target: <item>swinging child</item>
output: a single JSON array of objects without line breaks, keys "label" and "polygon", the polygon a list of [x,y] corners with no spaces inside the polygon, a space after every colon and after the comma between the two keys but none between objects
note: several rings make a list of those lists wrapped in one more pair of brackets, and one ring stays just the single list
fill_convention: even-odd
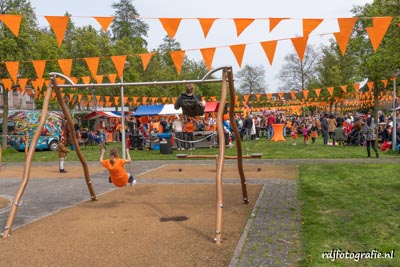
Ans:
[{"label": "swinging child", "polygon": [[136,181],[131,174],[126,172],[124,165],[131,162],[131,158],[129,152],[129,148],[126,148],[127,160],[118,158],[118,151],[115,147],[110,150],[110,158],[105,160],[103,158],[106,150],[104,146],[101,149],[100,162],[104,168],[106,168],[109,172],[110,177],[111,181],[115,186],[120,187],[126,186],[129,183],[132,187],[132,185],[136,184]]}]

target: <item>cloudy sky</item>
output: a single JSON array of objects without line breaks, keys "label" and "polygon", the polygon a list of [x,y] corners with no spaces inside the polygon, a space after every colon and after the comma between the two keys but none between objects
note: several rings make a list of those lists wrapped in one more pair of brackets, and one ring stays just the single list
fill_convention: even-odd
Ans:
[{"label": "cloudy sky", "polygon": [[[230,45],[241,44],[247,44],[242,64],[261,65],[265,68],[268,92],[275,92],[280,83],[276,77],[281,68],[284,56],[295,51],[290,41],[281,39],[302,36],[301,18],[321,18],[325,20],[311,33],[308,44],[317,45],[327,42],[333,37],[332,33],[339,30],[335,18],[352,16],[351,10],[354,5],[363,5],[373,0],[245,0],[204,0],[200,1],[178,0],[134,0],[133,4],[140,15],[150,28],[148,36],[149,49],[158,48],[166,34],[157,18],[220,18],[214,24],[206,39],[197,21],[184,19],[181,23],[175,38],[180,43],[183,50],[189,50],[186,54],[189,58],[202,59],[199,48],[217,47],[213,63],[213,67],[229,65],[233,67],[235,72],[239,70],[238,64],[229,48]],[[113,16],[113,11],[110,5],[118,0],[59,0],[55,1],[43,0],[31,0],[32,5],[35,9],[40,24],[46,26],[47,22],[43,16],[62,16],[67,11],[72,14],[74,23],[79,26],[91,24],[98,28],[97,22],[91,17],[96,16]],[[273,64],[270,65],[259,43],[267,40],[282,40],[278,44]],[[238,38],[232,18],[257,18]],[[286,17],[292,20],[281,22],[270,34],[268,18]]]}]

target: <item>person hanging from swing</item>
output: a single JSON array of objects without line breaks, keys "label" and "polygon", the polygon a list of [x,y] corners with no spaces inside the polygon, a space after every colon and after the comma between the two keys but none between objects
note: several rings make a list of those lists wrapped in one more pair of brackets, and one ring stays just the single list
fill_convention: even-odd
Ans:
[{"label": "person hanging from swing", "polygon": [[190,117],[200,116],[204,115],[205,106],[206,104],[204,100],[202,101],[200,97],[196,97],[194,94],[195,89],[194,84],[190,83],[188,83],[185,87],[186,92],[181,94],[177,99],[174,105],[175,111],[182,107],[182,113],[187,116]]},{"label": "person hanging from swing", "polygon": [[100,162],[104,168],[108,169],[110,175],[109,179],[115,186],[120,187],[126,186],[128,184],[132,185],[136,184],[136,181],[131,174],[126,172],[124,165],[131,162],[131,158],[129,152],[129,148],[126,148],[127,159],[122,159],[118,157],[118,151],[115,147],[110,150],[110,158],[105,160],[104,159],[104,155],[106,150],[104,146],[102,146],[101,151]]}]

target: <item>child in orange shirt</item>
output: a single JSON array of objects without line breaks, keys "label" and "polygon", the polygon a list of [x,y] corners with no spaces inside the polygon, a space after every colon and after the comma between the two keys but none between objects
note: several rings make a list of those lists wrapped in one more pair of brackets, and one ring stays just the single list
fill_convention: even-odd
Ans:
[{"label": "child in orange shirt", "polygon": [[291,131],[292,145],[296,145],[296,139],[298,138],[298,134],[297,130],[298,130],[297,122],[293,122],[291,127]]},{"label": "child in orange shirt", "polygon": [[188,143],[189,150],[193,150],[194,148],[194,135],[195,127],[191,119],[189,117],[184,127],[184,131],[186,136],[186,140],[187,140],[189,144]]}]

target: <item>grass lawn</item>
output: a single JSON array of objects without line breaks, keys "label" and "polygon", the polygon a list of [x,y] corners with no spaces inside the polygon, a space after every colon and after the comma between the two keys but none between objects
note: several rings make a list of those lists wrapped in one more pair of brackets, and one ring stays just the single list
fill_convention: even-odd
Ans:
[{"label": "grass lawn", "polygon": [[[304,145],[299,139],[297,145],[293,146],[289,138],[284,142],[273,142],[261,137],[260,140],[242,142],[242,151],[243,155],[254,153],[262,153],[262,159],[299,159],[334,158],[363,158],[367,155],[365,147],[355,146],[335,147],[322,145],[322,140],[320,137],[315,144]],[[177,159],[176,154],[181,154],[183,153],[195,155],[218,155],[218,148],[200,148],[192,151],[178,151],[174,150],[173,154],[165,155],[161,155],[159,150],[131,150],[130,154],[133,160],[172,160]],[[25,161],[25,153],[19,152],[12,148],[4,149],[2,162],[21,162]],[[80,147],[86,161],[98,161],[100,154],[100,149],[95,145],[94,146]],[[45,151],[37,151],[34,156],[33,161],[39,162],[58,161],[58,156],[57,152]],[[391,151],[380,153],[381,158],[399,157],[399,155]],[[66,161],[79,161],[76,153],[70,152]],[[235,147],[225,149],[227,155],[236,155],[237,151]],[[121,148],[121,143],[108,143],[107,149],[114,147]]]},{"label": "grass lawn", "polygon": [[[303,258],[300,266],[400,266],[400,257],[396,254],[400,249],[400,194],[399,166],[395,164],[367,164],[363,165],[345,164],[332,165],[328,164],[305,164],[300,167],[300,189],[299,196],[301,205]],[[389,252],[395,249],[395,259],[364,259],[357,262],[351,259],[340,259],[333,262],[329,259],[322,259],[322,253],[331,251],[333,249],[354,252],[368,252],[374,249],[384,252]]]}]

